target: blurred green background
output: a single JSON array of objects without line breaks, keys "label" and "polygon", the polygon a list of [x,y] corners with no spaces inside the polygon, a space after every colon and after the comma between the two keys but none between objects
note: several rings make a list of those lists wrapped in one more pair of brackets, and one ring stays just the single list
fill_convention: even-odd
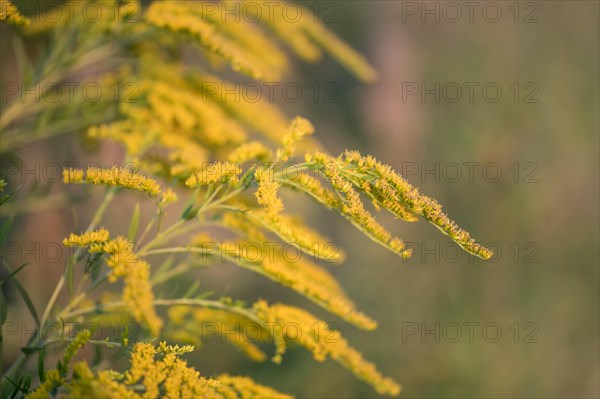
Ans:
[{"label": "blurred green background", "polygon": [[[364,53],[380,73],[380,80],[369,87],[358,83],[331,59],[317,65],[295,64],[295,74],[288,78],[306,88],[316,84],[331,95],[303,95],[301,101],[280,103],[289,115],[305,115],[317,125],[317,136],[334,155],[348,148],[371,154],[405,174],[409,181],[441,202],[448,214],[484,243],[488,243],[498,253],[491,263],[473,259],[452,245],[430,225],[398,223],[382,214],[385,225],[415,247],[415,256],[404,262],[366,239],[343,220],[305,200],[290,205],[346,249],[348,261],[343,266],[330,268],[360,308],[381,324],[375,332],[358,331],[276,285],[232,266],[200,275],[203,287],[222,294],[249,299],[265,297],[301,305],[336,325],[357,349],[402,384],[404,398],[599,398],[599,160],[599,5],[598,1],[476,2],[472,15],[464,2],[371,1],[306,2],[335,32]],[[374,398],[374,391],[333,362],[315,363],[302,348],[291,349],[281,365],[251,363],[226,345],[211,341],[195,359],[203,372],[246,373],[261,382],[301,397]],[[70,208],[58,213],[24,216],[14,241],[43,236],[58,240],[74,227]],[[71,156],[79,147],[57,142],[27,149],[28,154],[45,160]],[[39,281],[42,264],[27,271],[27,279]],[[116,162],[120,156],[105,152],[91,157]],[[53,287],[40,284],[38,302],[46,298]],[[115,214],[129,215],[125,206]],[[456,87],[463,92],[458,100]]]}]

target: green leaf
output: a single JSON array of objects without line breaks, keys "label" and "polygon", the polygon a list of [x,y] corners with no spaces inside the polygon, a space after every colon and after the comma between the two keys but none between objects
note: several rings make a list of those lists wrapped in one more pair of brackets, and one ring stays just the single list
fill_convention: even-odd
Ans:
[{"label": "green leaf", "polygon": [[[12,276],[11,280],[21,295],[27,307],[35,321],[38,327],[40,323],[38,315],[34,305],[32,301],[27,292],[16,277],[17,276]],[[6,262],[3,263],[6,269],[12,272],[10,268]]]},{"label": "green leaf", "polygon": [[44,347],[39,351],[38,360],[38,375],[41,382],[45,381],[45,370],[44,366],[45,354],[45,347]]},{"label": "green leaf", "polygon": [[40,351],[43,348],[39,346],[35,346],[33,347],[23,347],[21,348],[21,352],[26,355],[30,355]]},{"label": "green leaf", "polygon": [[12,226],[14,219],[14,215],[11,215],[4,223],[0,229],[0,244],[4,243]]},{"label": "green leaf", "polygon": [[74,284],[74,270],[76,261],[75,261],[74,257],[70,256],[66,266],[66,270],[65,272],[67,284],[67,291],[70,298],[72,298],[73,294]]},{"label": "green leaf", "polygon": [[2,291],[0,289],[0,346],[3,342],[3,341],[2,330],[3,332],[2,326],[5,321],[6,321],[7,315],[7,306],[5,297]]},{"label": "green leaf", "polygon": [[158,275],[169,269],[173,266],[175,259],[173,256],[168,256],[163,262],[157,269],[154,275]]},{"label": "green leaf", "polygon": [[139,225],[140,217],[140,208],[139,203],[137,203],[134,209],[134,210],[130,223],[128,231],[127,237],[130,242],[134,241],[137,235]]},{"label": "green leaf", "polygon": [[[23,264],[13,271],[9,273],[9,275],[0,280],[0,286],[1,286],[7,281],[14,276],[25,267],[29,264],[27,263],[25,263]],[[8,268],[7,270],[9,270]]]},{"label": "green leaf", "polygon": [[197,291],[200,285],[200,281],[198,280],[196,280],[190,287],[184,295],[183,298],[191,298]]}]

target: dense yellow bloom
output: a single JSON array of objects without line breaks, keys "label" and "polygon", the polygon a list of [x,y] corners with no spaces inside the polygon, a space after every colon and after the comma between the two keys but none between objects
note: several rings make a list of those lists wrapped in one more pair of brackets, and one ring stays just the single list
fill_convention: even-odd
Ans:
[{"label": "dense yellow bloom", "polygon": [[102,244],[110,240],[110,235],[108,231],[104,228],[100,228],[99,230],[86,232],[78,235],[73,233],[71,233],[69,237],[63,240],[63,245],[68,246],[73,246],[82,247],[91,245],[96,244]]},{"label": "dense yellow bloom", "polygon": [[386,196],[395,203],[399,203],[410,212],[417,214],[437,227],[465,250],[484,259],[488,259],[492,256],[492,252],[479,244],[465,231],[460,228],[442,212],[442,206],[431,198],[419,193],[418,189],[411,185],[402,177],[393,171],[391,167],[378,162],[375,158],[369,156],[363,157],[357,152],[345,152],[345,163],[354,166],[357,172],[367,174],[376,179],[377,184],[384,185]]},{"label": "dense yellow bloom", "polygon": [[94,167],[89,167],[85,172],[85,179],[83,179],[83,170],[77,169],[68,169],[63,171],[63,181],[66,183],[81,183],[83,182],[96,185],[102,185],[123,188],[136,191],[145,192],[154,198],[160,194],[161,190],[160,185],[153,179],[146,177],[139,173],[132,172],[123,168],[113,167],[109,169],[102,169]]},{"label": "dense yellow bloom", "polygon": [[218,182],[234,184],[239,181],[239,176],[241,173],[241,168],[236,164],[229,162],[217,162],[203,166],[205,167],[198,171],[197,171],[188,178],[185,183],[187,186],[193,188],[207,185]]},{"label": "dense yellow bloom", "polygon": [[100,371],[96,376],[85,362],[79,362],[74,365],[72,381],[68,385],[69,397],[74,398],[107,399],[141,399],[142,397],[127,386],[119,381],[120,377],[117,373],[113,373],[109,371]]},{"label": "dense yellow bloom", "polygon": [[62,242],[65,246],[71,246],[88,247],[89,252],[103,252],[110,255],[106,262],[107,266],[114,272],[109,275],[109,281],[115,282],[120,278],[124,279],[125,286],[123,291],[122,298],[128,310],[137,321],[145,323],[153,335],[157,335],[163,323],[156,313],[153,304],[154,297],[149,279],[150,275],[150,265],[135,254],[132,243],[122,236],[118,236],[114,239],[110,239],[108,231],[104,228],[97,231],[88,232],[78,235],[72,234]]},{"label": "dense yellow bloom", "polygon": [[342,202],[339,196],[330,190],[324,187],[318,179],[306,173],[298,173],[296,174],[288,174],[279,181],[288,186],[295,188],[304,192],[311,196],[313,199],[330,208],[337,209],[342,209]]},{"label": "dense yellow bloom", "polygon": [[272,243],[238,241],[238,242],[222,242],[216,250],[199,242],[193,244],[205,249],[209,253],[220,257],[221,259],[231,261],[239,266],[262,275],[282,285],[287,286],[323,308],[360,328],[371,330],[376,328],[376,322],[358,310],[339,284],[324,268],[299,256],[289,253],[279,246]]},{"label": "dense yellow bloom", "polygon": [[294,145],[304,137],[314,133],[314,127],[308,120],[301,117],[297,117],[293,119],[282,140],[283,148],[277,151],[277,158],[284,161],[289,159],[294,153],[295,149]]},{"label": "dense yellow bloom", "polygon": [[314,162],[318,170],[323,173],[337,193],[342,197],[341,207],[338,210],[359,229],[371,239],[403,257],[407,257],[411,254],[410,250],[405,248],[401,239],[394,236],[378,223],[374,216],[366,210],[358,192],[354,188],[350,180],[344,178],[343,165],[336,159],[320,152],[317,152],[306,157],[307,162]]},{"label": "dense yellow bloom", "polygon": [[[283,72],[288,70],[289,66],[288,59],[285,53],[277,46],[275,42],[265,35],[259,25],[248,21],[244,18],[239,18],[239,14],[233,13],[220,13],[206,12],[202,15],[207,21],[217,26],[218,29],[233,40],[238,43],[247,51],[267,65],[280,76]],[[222,4],[224,8],[233,10],[240,9],[239,0],[223,0]]]},{"label": "dense yellow bloom", "polygon": [[262,16],[269,16],[262,21],[270,26],[273,32],[284,42],[302,59],[313,62],[321,59],[322,54],[319,48],[310,39],[303,28],[302,24],[297,21],[293,22],[289,20],[280,12],[270,12],[269,7],[278,7],[280,11],[285,4],[279,1],[270,3],[261,1],[255,2],[252,0],[245,0],[252,3],[254,7],[247,7],[248,14],[251,18],[256,19]]},{"label": "dense yellow bloom", "polygon": [[15,25],[27,25],[30,23],[29,19],[22,15],[16,7],[11,1],[7,0],[0,0],[0,21],[5,21],[10,24]]},{"label": "dense yellow bloom", "polygon": [[43,383],[38,386],[35,390],[26,396],[27,399],[48,399],[52,390],[56,387],[62,385],[64,382],[64,378],[60,374],[58,370],[48,370],[45,374],[45,379]]},{"label": "dense yellow bloom", "polygon": [[284,209],[283,201],[278,196],[278,191],[280,184],[274,180],[272,170],[260,168],[255,171],[255,178],[258,185],[258,188],[255,194],[257,201],[260,205],[264,206],[266,214],[270,217],[274,217],[280,213]]},{"label": "dense yellow bloom", "polygon": [[49,398],[51,393],[55,388],[59,387],[65,383],[65,378],[67,374],[69,364],[71,360],[77,353],[91,338],[91,332],[86,329],[77,334],[65,349],[61,360],[59,361],[56,369],[49,370],[44,374],[45,381],[37,387],[34,391],[27,395],[27,399],[45,399]]},{"label": "dense yellow bloom", "polygon": [[199,372],[188,366],[186,362],[177,356],[191,349],[190,347],[180,348],[176,346],[167,346],[163,341],[158,348],[146,343],[137,343],[134,347],[131,357],[131,367],[125,374],[124,382],[128,385],[142,384],[145,390],[143,398],[189,398],[196,397],[217,398],[221,396],[215,390],[220,384],[217,380],[202,378]]},{"label": "dense yellow bloom", "polygon": [[68,184],[69,183],[76,183],[83,182],[84,172],[83,170],[79,169],[70,168],[68,169],[64,169],[63,172],[63,182]]},{"label": "dense yellow bloom", "polygon": [[255,223],[261,225],[277,235],[282,240],[293,245],[305,253],[313,257],[336,263],[343,261],[344,257],[344,253],[332,242],[315,231],[304,225],[301,219],[283,214],[270,215],[263,210],[251,210],[244,213],[246,217],[253,220]]},{"label": "dense yellow bloom", "polygon": [[269,97],[261,95],[256,101],[241,101],[245,99],[243,91],[244,87],[232,82],[223,80],[217,76],[203,72],[195,71],[186,78],[194,85],[195,89],[202,92],[202,96],[210,100],[221,107],[242,123],[256,130],[273,142],[279,143],[282,133],[286,128],[288,124],[288,119],[275,105],[269,102]]},{"label": "dense yellow bloom", "polygon": [[200,346],[209,339],[214,337],[231,344],[251,359],[258,362],[266,361],[266,354],[252,342],[268,340],[268,332],[256,323],[238,313],[219,309],[195,308],[187,306],[176,306],[170,308],[168,313],[170,321],[168,334],[178,341]]},{"label": "dense yellow bloom", "polygon": [[[142,129],[140,125],[135,123],[132,119],[91,127],[87,133],[90,138],[99,139],[111,139],[124,145],[129,155],[139,156],[145,150],[154,135],[151,129]],[[147,134],[149,130],[151,134]]]},{"label": "dense yellow bloom", "polygon": [[163,193],[160,203],[161,206],[166,206],[170,204],[178,201],[178,197],[176,193],[173,189],[169,188]]},{"label": "dense yellow bloom", "polygon": [[358,78],[366,82],[374,82],[377,78],[377,73],[364,57],[358,53],[344,42],[336,35],[325,28],[322,24],[315,21],[314,16],[308,9],[303,8],[303,13],[302,24],[305,31],[311,39],[327,51],[329,54]]},{"label": "dense yellow bloom", "polygon": [[175,32],[187,34],[198,41],[210,52],[219,56],[231,66],[233,70],[244,73],[256,79],[275,80],[280,77],[279,71],[275,70],[239,43],[218,30],[221,28],[220,24],[212,24],[208,22],[206,16],[202,14],[203,7],[201,3],[187,2],[156,1],[151,4],[145,15],[145,20],[154,26]]},{"label": "dense yellow bloom", "polygon": [[[329,358],[339,363],[350,371],[358,378],[372,385],[379,394],[396,395],[400,392],[400,387],[394,380],[382,376],[377,370],[373,364],[365,360],[359,352],[348,344],[338,331],[330,330],[325,322],[313,316],[309,313],[301,309],[280,304],[269,305],[262,300],[254,304],[254,309],[262,320],[269,325],[283,326],[278,329],[273,329],[275,334],[281,334],[280,339],[284,338],[303,346],[311,352],[316,360],[321,362]],[[284,328],[291,325],[295,328]],[[297,328],[300,327],[300,333]]]},{"label": "dense yellow bloom", "polygon": [[139,81],[141,93],[147,95],[150,122],[159,122],[158,127],[161,131],[177,131],[186,136],[197,139],[203,144],[218,147],[230,144],[238,144],[244,141],[247,135],[243,127],[227,115],[221,107],[211,101],[207,101],[205,97],[187,87],[181,82],[177,85],[169,84],[165,82],[147,79]]},{"label": "dense yellow bloom", "polygon": [[146,324],[153,335],[158,335],[162,325],[162,322],[156,313],[153,304],[154,296],[152,290],[152,286],[149,280],[150,274],[150,265],[145,261],[137,257],[133,250],[133,244],[122,236],[118,236],[114,239],[104,244],[103,251],[111,255],[105,263],[114,271],[109,277],[110,282],[114,282],[119,278],[123,278],[125,286],[123,291],[122,298],[128,309],[135,319]]},{"label": "dense yellow bloom", "polygon": [[248,377],[236,376],[230,376],[226,374],[220,374],[217,378],[221,385],[216,390],[226,399],[260,398],[271,399],[292,399],[292,396],[278,392],[271,388],[258,384]]},{"label": "dense yellow bloom", "polygon": [[257,141],[250,141],[252,142],[245,143],[237,147],[229,154],[228,159],[230,162],[237,163],[242,163],[253,159],[262,160],[268,159],[271,155],[271,151],[263,144]]}]

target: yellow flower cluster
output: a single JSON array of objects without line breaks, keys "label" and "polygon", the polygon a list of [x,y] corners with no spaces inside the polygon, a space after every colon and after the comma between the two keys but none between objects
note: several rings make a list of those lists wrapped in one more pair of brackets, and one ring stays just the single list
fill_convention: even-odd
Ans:
[{"label": "yellow flower cluster", "polygon": [[143,79],[138,82],[141,94],[147,96],[149,115],[162,131],[179,131],[184,135],[197,139],[205,145],[219,147],[229,144],[239,144],[246,139],[247,134],[243,127],[233,119],[227,116],[224,110],[216,104],[206,101],[204,97],[186,87],[184,81],[178,81],[174,84],[148,79]]},{"label": "yellow flower cluster", "polygon": [[44,382],[39,385],[36,389],[26,396],[27,399],[46,399],[50,397],[52,391],[64,384],[68,370],[68,366],[71,360],[84,345],[91,339],[91,331],[86,329],[79,332],[64,350],[62,358],[58,363],[56,369],[48,370],[44,375]]},{"label": "yellow flower cluster", "polygon": [[[268,70],[273,77],[280,77],[289,67],[289,62],[287,56],[277,45],[274,41],[269,38],[257,24],[242,18],[234,13],[216,13],[210,12],[202,13],[199,9],[199,15],[201,14],[206,20],[214,25],[226,35],[239,44],[249,53],[254,57],[259,59],[261,63],[266,64],[262,67]],[[225,8],[234,9],[240,6],[240,0],[225,0],[221,2]]]},{"label": "yellow flower cluster", "polygon": [[240,314],[220,309],[194,308],[187,306],[174,306],[169,309],[169,323],[168,335],[178,342],[186,342],[200,347],[208,339],[212,337],[223,339],[234,346],[251,359],[258,362],[266,361],[266,354],[256,345],[252,341],[268,339],[268,332],[255,323]]},{"label": "yellow flower cluster", "polygon": [[164,207],[170,204],[178,201],[178,197],[176,193],[173,189],[169,188],[163,193],[163,194],[161,198],[160,205],[160,206]]},{"label": "yellow flower cluster", "polygon": [[122,298],[128,310],[137,321],[145,323],[153,335],[158,335],[161,328],[162,322],[156,313],[153,304],[154,297],[149,279],[150,275],[150,265],[135,254],[132,243],[122,236],[118,236],[114,239],[110,239],[108,231],[101,229],[97,231],[88,232],[78,235],[72,234],[62,242],[65,246],[88,247],[90,252],[102,252],[110,255],[106,262],[107,266],[111,268],[113,272],[109,276],[109,281],[116,282],[118,278],[123,278],[125,286],[123,291]]},{"label": "yellow flower cluster", "polygon": [[270,169],[258,168],[255,172],[255,178],[258,185],[257,191],[255,193],[258,204],[262,205],[265,209],[266,215],[269,217],[276,217],[284,208],[283,201],[278,196],[278,191],[280,184],[274,180],[272,172]]},{"label": "yellow flower cluster", "polygon": [[110,240],[110,235],[108,231],[104,228],[100,228],[99,230],[93,231],[89,231],[78,235],[78,234],[71,233],[69,237],[63,240],[63,245],[72,247],[74,246],[79,247],[90,246],[99,248],[103,248],[94,244],[103,244]]},{"label": "yellow flower cluster", "polygon": [[243,214],[255,223],[261,225],[277,235],[282,240],[293,245],[308,255],[334,263],[343,262],[344,256],[344,252],[329,240],[305,225],[300,218],[294,217],[284,214],[269,215],[263,210],[249,210]]},{"label": "yellow flower cluster", "polygon": [[431,198],[419,193],[418,189],[411,185],[403,178],[392,170],[390,166],[381,163],[371,156],[363,157],[357,152],[345,152],[344,164],[354,166],[354,171],[371,177],[376,183],[371,183],[388,202],[381,205],[385,206],[390,203],[397,204],[402,207],[403,212],[410,212],[423,218],[433,224],[453,240],[465,250],[484,259],[489,259],[493,253],[488,249],[475,242],[469,233],[460,228],[442,212],[442,206]]},{"label": "yellow flower cluster", "polygon": [[272,142],[279,143],[281,138],[281,132],[285,131],[288,125],[288,121],[286,117],[276,106],[269,102],[268,96],[261,96],[255,101],[241,101],[243,97],[243,87],[233,82],[223,80],[214,75],[203,72],[194,71],[194,73],[187,76],[190,84],[206,98],[217,104],[238,120],[249,127],[256,130],[271,140]]},{"label": "yellow flower cluster", "polygon": [[150,141],[155,135],[153,134],[148,134],[148,131],[143,132],[142,129],[131,120],[125,120],[123,121],[115,122],[108,124],[104,124],[97,126],[92,126],[87,133],[88,137],[96,139],[111,139],[124,145],[127,151],[127,153],[137,157],[143,152],[148,145]]},{"label": "yellow flower cluster", "polygon": [[245,143],[237,147],[229,154],[228,158],[230,162],[237,163],[242,163],[253,159],[262,160],[266,160],[270,158],[271,152],[265,145],[258,141],[250,141],[252,142]]},{"label": "yellow flower cluster", "polygon": [[286,175],[284,179],[278,180],[286,185],[297,189],[306,193],[320,203],[332,209],[342,209],[342,202],[339,196],[330,190],[324,187],[318,179],[311,175],[306,173],[298,173],[293,175]]},{"label": "yellow flower cluster", "polygon": [[11,1],[7,0],[0,0],[0,21],[5,21],[10,24],[15,25],[19,25],[24,26],[29,24],[30,20],[21,14],[15,5]]},{"label": "yellow flower cluster", "polygon": [[308,120],[301,117],[297,117],[293,119],[282,140],[283,148],[277,150],[277,159],[284,161],[289,159],[294,153],[295,149],[294,145],[304,137],[314,133],[314,127]]},{"label": "yellow flower cluster", "polygon": [[[134,345],[131,352],[129,369],[122,373],[112,370],[92,371],[86,362],[78,362],[73,367],[72,379],[66,380],[67,371],[65,367],[46,371],[44,375],[44,381],[34,390],[25,397],[29,399],[46,399],[54,395],[56,390],[60,388],[61,392],[60,397],[71,398],[93,398],[102,399],[106,398],[123,399],[185,399],[190,398],[235,399],[241,398],[256,399],[270,398],[291,399],[291,397],[259,384],[246,377],[230,376],[224,373],[216,379],[206,378],[179,357],[195,349],[191,346],[172,346],[162,342],[157,346],[141,342]],[[78,349],[90,339],[90,332],[86,330],[77,336],[65,351],[62,362],[66,365]]]},{"label": "yellow flower cluster", "polygon": [[366,82],[374,82],[377,78],[377,73],[374,68],[370,66],[367,60],[321,24],[316,22],[310,11],[304,8],[303,19],[303,27],[308,36],[316,43],[322,47],[335,59],[358,78]]},{"label": "yellow flower cluster", "polygon": [[[218,249],[219,253],[211,253],[236,264],[241,267],[255,272],[292,289],[323,308],[362,329],[371,330],[376,328],[376,322],[358,310],[339,284],[324,268],[301,257],[293,258],[284,254],[282,248],[271,243],[237,241],[221,243]],[[194,243],[201,247],[202,243]]]},{"label": "yellow flower cluster", "polygon": [[281,393],[271,388],[258,384],[248,377],[236,376],[230,376],[226,374],[222,374],[217,377],[217,379],[221,384],[216,390],[226,399],[264,398],[273,399],[292,399],[293,397],[289,395]]},{"label": "yellow flower cluster", "polygon": [[109,277],[110,282],[114,282],[119,278],[123,278],[125,286],[123,291],[122,298],[129,311],[137,321],[145,323],[148,327],[153,335],[158,335],[162,326],[162,322],[156,313],[153,304],[154,296],[152,290],[152,286],[149,280],[150,274],[150,265],[145,261],[137,257],[133,250],[133,244],[122,236],[118,236],[114,239],[104,244],[103,251],[111,255],[106,262],[113,272]]},{"label": "yellow flower cluster", "polygon": [[205,166],[200,170],[195,172],[185,182],[186,186],[193,188],[207,185],[218,182],[225,183],[235,184],[239,182],[239,176],[242,172],[239,165],[229,162],[216,162]]},{"label": "yellow flower cluster", "polygon": [[45,378],[43,382],[32,392],[27,395],[25,399],[48,399],[55,388],[64,384],[64,378],[60,374],[58,370],[53,369],[46,372],[44,376]]},{"label": "yellow flower cluster", "polygon": [[96,185],[102,185],[123,188],[147,193],[153,198],[157,197],[161,191],[160,185],[153,179],[146,177],[139,173],[132,172],[123,168],[113,167],[109,169],[104,169],[93,167],[88,167],[85,172],[85,180],[83,170],[70,168],[63,170],[63,181],[66,183],[81,183],[83,182]]},{"label": "yellow flower cluster", "polygon": [[242,213],[236,212],[229,212],[222,215],[221,224],[229,229],[241,235],[246,239],[251,241],[266,242],[267,238],[261,229],[257,227],[256,223],[252,222],[249,218]]},{"label": "yellow flower cluster", "polygon": [[124,377],[118,373],[107,370],[99,371],[96,376],[86,362],[81,361],[75,364],[73,368],[73,377],[67,388],[69,398],[89,398],[100,399],[104,398],[125,399],[141,399],[144,397],[137,393],[124,384],[119,381]]},{"label": "yellow flower cluster", "polygon": [[319,45],[348,70],[361,80],[372,83],[377,77],[377,73],[364,58],[341,40],[333,33],[326,29],[324,25],[318,22],[315,15],[308,9],[303,7],[300,10],[301,18],[296,21],[291,21],[280,13],[269,12],[269,6],[277,5],[281,8],[286,5],[282,1],[270,4],[266,2],[253,2],[254,7],[248,7],[249,15],[253,18],[260,18],[260,16],[269,16],[262,21],[268,25],[279,37],[283,41],[294,50],[297,55],[307,61],[318,61],[321,57]]},{"label": "yellow flower cluster", "polygon": [[371,213],[366,210],[358,192],[354,188],[352,184],[348,179],[344,178],[343,167],[339,160],[317,151],[316,153],[307,155],[306,161],[315,163],[317,169],[324,174],[335,190],[343,199],[341,206],[338,210],[349,220],[371,239],[403,257],[408,257],[411,253],[410,249],[405,249],[403,241],[399,238],[395,237],[380,224]]},{"label": "yellow flower cluster", "polygon": [[[298,308],[281,304],[269,305],[265,300],[259,300],[253,307],[259,317],[266,323],[283,327],[275,330],[275,334],[281,334],[280,339],[288,339],[301,345],[311,352],[315,360],[321,362],[329,358],[339,363],[350,371],[358,378],[372,385],[379,394],[396,395],[400,392],[400,387],[394,380],[382,376],[377,370],[373,364],[365,360],[359,352],[348,344],[338,331],[330,330],[327,323],[315,317],[306,311]],[[301,333],[296,329],[284,328],[292,323],[300,327]],[[294,336],[286,336],[287,331]]]},{"label": "yellow flower cluster", "polygon": [[203,13],[203,7],[201,3],[187,2],[156,1],[152,3],[145,13],[145,20],[150,24],[174,32],[184,33],[199,41],[209,52],[218,55],[231,66],[233,70],[244,73],[256,79],[277,80],[280,76],[280,71],[275,70],[268,64],[225,33],[220,30],[224,24],[211,24]]},{"label": "yellow flower cluster", "polygon": [[124,375],[124,384],[131,386],[141,384],[144,388],[143,398],[170,398],[217,397],[215,390],[220,384],[217,380],[202,378],[199,372],[188,366],[186,362],[177,356],[194,349],[190,347],[167,346],[163,341],[158,347],[145,343],[137,343],[133,349],[130,368]]}]

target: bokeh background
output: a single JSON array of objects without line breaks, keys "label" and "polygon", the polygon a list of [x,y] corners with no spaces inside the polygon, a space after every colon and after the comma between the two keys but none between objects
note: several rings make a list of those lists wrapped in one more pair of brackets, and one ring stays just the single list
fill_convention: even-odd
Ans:
[{"label": "bokeh background", "polygon": [[[409,2],[375,0],[369,1],[307,2],[334,31],[365,54],[381,75],[375,85],[361,85],[331,59],[314,66],[297,62],[288,81],[298,82],[306,91],[299,101],[278,100],[289,116],[300,114],[315,122],[318,137],[332,154],[348,148],[368,153],[404,172],[409,181],[441,202],[450,216],[498,253],[490,263],[462,254],[431,225],[399,223],[382,215],[385,225],[416,248],[414,257],[404,262],[368,240],[343,220],[307,201],[291,200],[290,207],[303,214],[348,252],[345,265],[331,268],[359,307],[380,322],[377,331],[366,333],[333,318],[292,293],[247,272],[228,266],[199,275],[203,287],[221,294],[252,300],[262,296],[304,306],[337,325],[355,347],[403,385],[403,398],[599,398],[599,129],[599,3],[595,1],[476,2],[471,16],[463,2]],[[367,398],[376,396],[371,389],[333,362],[315,363],[303,348],[291,349],[280,366],[248,362],[232,348],[218,342],[209,342],[194,360],[204,372],[246,373],[259,381],[303,397]],[[59,240],[76,226],[72,206],[58,210],[23,213],[12,241]],[[31,146],[25,152],[30,159],[48,160],[71,157],[117,162],[121,154],[109,146],[86,156],[79,144],[62,140]],[[41,262],[25,270],[23,279],[36,288],[35,302],[43,305],[63,268]],[[124,205],[114,211],[110,224],[116,228],[128,222],[131,209]],[[85,206],[76,206],[80,225],[85,217]],[[323,90],[316,96],[306,89],[315,85]],[[462,90],[462,98],[456,99],[456,86]]]}]

